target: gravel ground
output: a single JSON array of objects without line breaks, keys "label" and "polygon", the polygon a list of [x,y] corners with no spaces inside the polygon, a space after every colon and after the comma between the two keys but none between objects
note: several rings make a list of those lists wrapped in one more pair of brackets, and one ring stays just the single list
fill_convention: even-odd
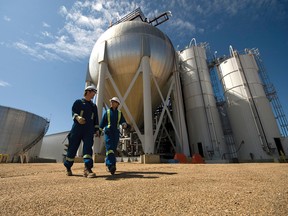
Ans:
[{"label": "gravel ground", "polygon": [[62,164],[0,164],[0,189],[1,193],[0,204],[0,215],[19,215],[23,216],[30,215],[114,215],[213,215],[279,215],[288,216],[288,164],[279,163],[233,164],[150,164],[128,163],[118,163],[116,175],[112,176],[106,172],[104,164],[95,164],[94,169],[98,178],[91,179],[82,177],[83,164],[78,163],[74,164],[73,169],[74,176],[69,177],[65,175],[65,169]]}]

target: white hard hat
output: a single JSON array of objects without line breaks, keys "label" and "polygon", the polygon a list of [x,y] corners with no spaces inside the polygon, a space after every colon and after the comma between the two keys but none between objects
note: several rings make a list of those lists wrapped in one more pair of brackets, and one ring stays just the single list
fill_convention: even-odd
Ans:
[{"label": "white hard hat", "polygon": [[110,99],[110,103],[112,101],[118,102],[116,103],[120,104],[120,99],[119,101],[118,97],[114,97]]},{"label": "white hard hat", "polygon": [[96,94],[97,90],[94,86],[87,86],[85,89],[85,91],[94,91]]}]

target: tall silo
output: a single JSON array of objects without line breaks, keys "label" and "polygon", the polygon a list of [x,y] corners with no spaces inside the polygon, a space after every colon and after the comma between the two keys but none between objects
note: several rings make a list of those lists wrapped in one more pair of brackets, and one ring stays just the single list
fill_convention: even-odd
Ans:
[{"label": "tall silo", "polygon": [[0,106],[0,138],[0,154],[4,154],[9,155],[9,161],[13,161],[13,159],[25,153],[26,157],[26,162],[30,158],[34,158],[39,156],[41,145],[42,139],[47,131],[49,124],[48,120],[35,114],[10,107]]},{"label": "tall silo", "polygon": [[280,132],[273,114],[271,106],[266,96],[258,73],[259,69],[253,55],[249,54],[240,55],[230,47],[231,49],[231,57],[218,65],[219,76],[224,89],[224,93],[227,103],[227,110],[235,141],[239,161],[261,161],[272,160],[274,156],[276,147],[275,144],[275,139],[280,139]]},{"label": "tall silo", "polygon": [[188,129],[189,140],[192,152],[200,154],[208,160],[220,160],[226,152],[226,145],[225,143],[219,115],[217,108],[210,78],[205,49],[200,46],[194,45],[180,52],[181,66],[181,77],[184,101],[186,112],[186,118]]}]

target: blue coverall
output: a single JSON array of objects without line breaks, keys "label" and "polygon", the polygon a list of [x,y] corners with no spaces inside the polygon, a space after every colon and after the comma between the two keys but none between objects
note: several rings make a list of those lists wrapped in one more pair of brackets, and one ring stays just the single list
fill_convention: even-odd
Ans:
[{"label": "blue coverall", "polygon": [[[67,151],[67,155],[64,162],[64,166],[69,169],[73,166],[75,156],[79,147],[82,139],[83,143],[83,156],[85,167],[89,169],[93,168],[93,160],[92,156],[93,152],[93,143],[94,135],[99,129],[98,112],[97,107],[92,101],[88,101],[84,99],[79,99],[75,101],[72,107],[72,114],[74,122],[71,130],[68,136],[69,144]],[[75,117],[78,115],[86,119],[86,124],[79,124]]]},{"label": "blue coverall", "polygon": [[100,123],[100,131],[104,131],[104,135],[106,150],[106,158],[105,163],[109,170],[111,166],[115,166],[116,168],[116,155],[115,157],[117,147],[119,140],[119,133],[120,135],[119,129],[119,125],[125,123],[127,124],[122,112],[117,109],[113,110],[112,108],[109,108],[104,114]]}]

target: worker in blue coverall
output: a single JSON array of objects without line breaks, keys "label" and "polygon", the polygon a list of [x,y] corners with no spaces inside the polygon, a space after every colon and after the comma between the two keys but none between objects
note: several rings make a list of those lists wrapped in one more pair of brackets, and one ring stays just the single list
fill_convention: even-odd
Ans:
[{"label": "worker in blue coverall", "polygon": [[82,139],[83,143],[83,158],[85,166],[83,177],[93,178],[97,175],[92,171],[93,165],[93,160],[92,156],[93,154],[93,150],[94,136],[99,136],[99,129],[98,112],[97,107],[92,101],[97,91],[94,86],[89,86],[85,88],[84,97],[83,99],[79,99],[75,101],[72,107],[72,115],[74,123],[70,132],[68,138],[69,143],[66,157],[64,161],[64,166],[66,167],[68,176],[73,176],[71,169],[73,165],[76,154]]},{"label": "worker in blue coverall", "polygon": [[113,97],[110,101],[110,108],[106,110],[104,114],[100,123],[99,129],[104,132],[105,145],[106,149],[106,158],[105,163],[109,171],[113,176],[116,170],[116,151],[119,140],[120,130],[119,132],[119,127],[121,124],[123,129],[127,128],[127,124],[125,119],[121,111],[117,109],[120,104],[120,100],[116,97]]}]

